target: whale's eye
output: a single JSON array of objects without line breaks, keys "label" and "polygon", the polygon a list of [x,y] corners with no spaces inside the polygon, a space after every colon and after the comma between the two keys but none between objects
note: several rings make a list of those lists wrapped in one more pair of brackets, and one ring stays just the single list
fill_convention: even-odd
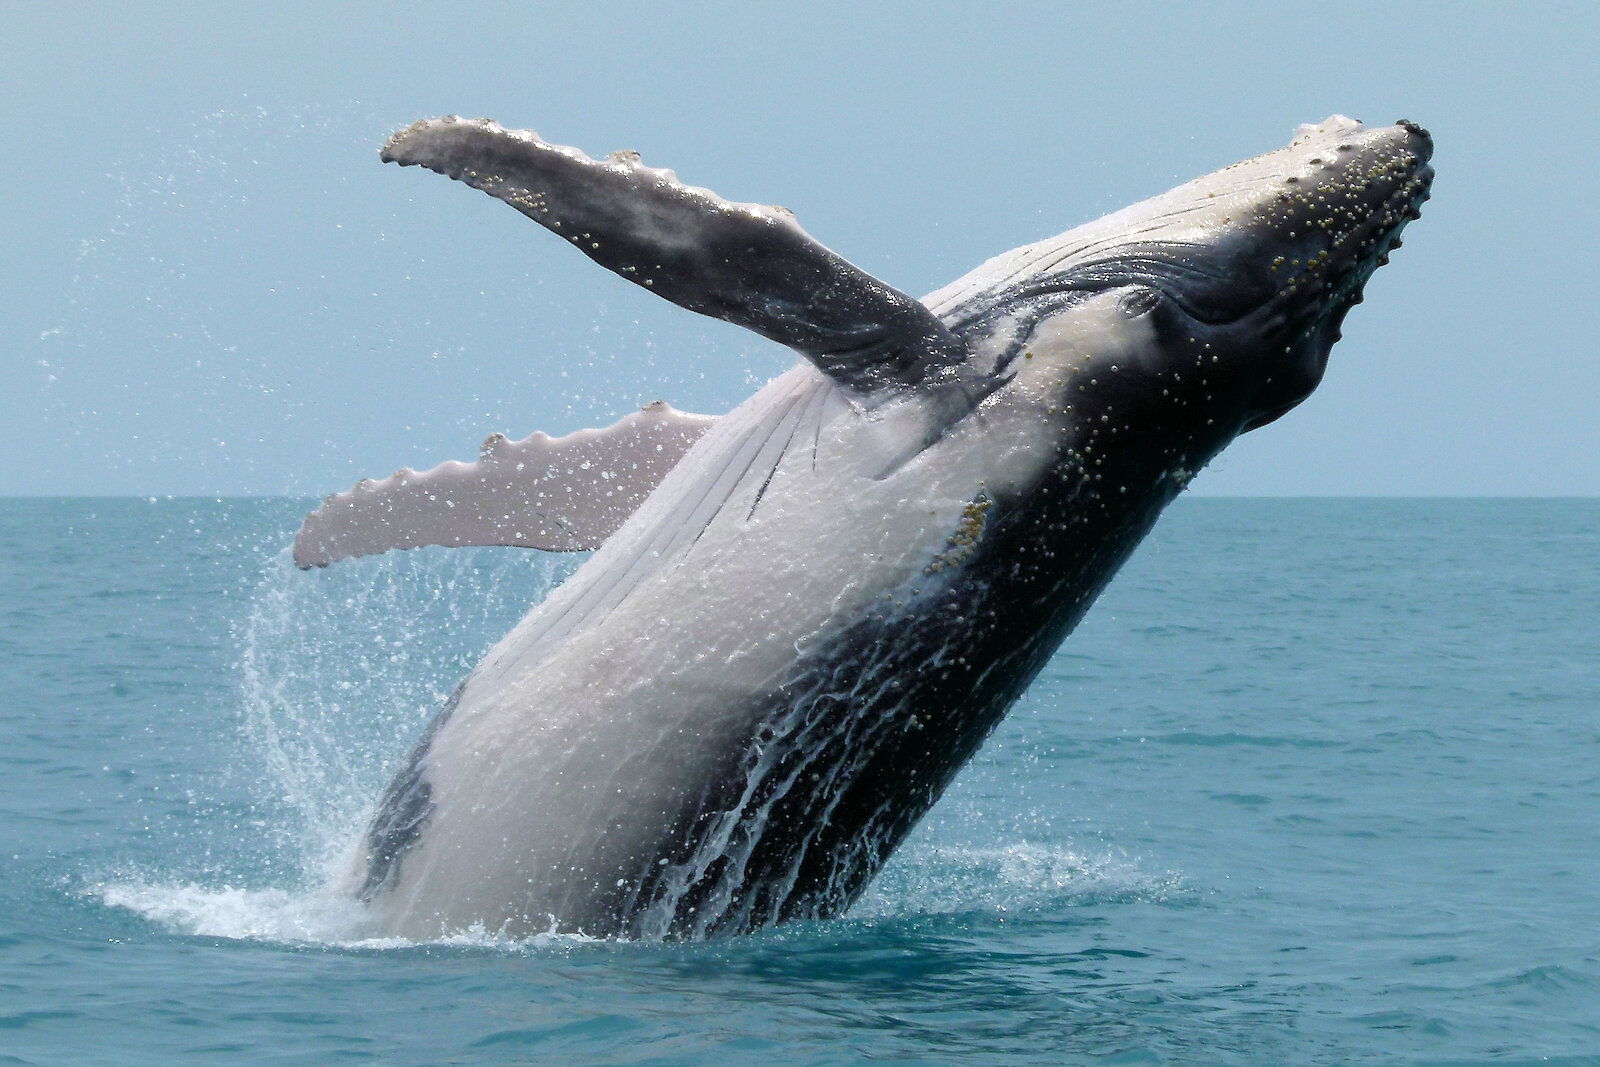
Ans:
[{"label": "whale's eye", "polygon": [[1158,290],[1144,287],[1131,288],[1119,298],[1118,309],[1125,318],[1134,319],[1149,314],[1161,303],[1162,295]]}]

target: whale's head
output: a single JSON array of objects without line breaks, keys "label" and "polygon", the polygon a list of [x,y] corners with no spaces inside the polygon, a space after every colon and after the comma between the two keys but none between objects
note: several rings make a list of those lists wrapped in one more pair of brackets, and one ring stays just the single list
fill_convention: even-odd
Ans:
[{"label": "whale's head", "polygon": [[1430,194],[1432,141],[1426,131],[1411,122],[1376,128],[1336,115],[1319,125],[1301,127],[1290,146],[1198,179],[1142,205],[1146,224],[1117,258],[1138,261],[1128,276],[1149,285],[1159,330],[1205,337],[1220,361],[1227,357],[1241,388],[1243,431],[1270,422],[1303,400],[1320,381],[1347,311],[1362,300],[1365,283],[1400,243],[1400,232]]},{"label": "whale's head", "polygon": [[1426,131],[1409,121],[1377,128],[1337,115],[1319,124],[1301,127],[1288,147],[1219,170],[1053,239],[1006,253],[928,300],[957,331],[1008,338],[1001,360],[1013,358],[1055,320],[1114,299],[1127,328],[1148,338],[1137,362],[1123,357],[1121,382],[1204,414],[1214,450],[1239,433],[1268,423],[1302,401],[1320,381],[1347,310],[1362,300],[1364,284],[1400,243],[1400,232],[1430,193],[1432,141]]}]

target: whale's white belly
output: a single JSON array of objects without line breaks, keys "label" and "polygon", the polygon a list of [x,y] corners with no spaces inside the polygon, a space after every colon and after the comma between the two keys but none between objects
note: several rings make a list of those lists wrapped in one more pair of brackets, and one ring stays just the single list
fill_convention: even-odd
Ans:
[{"label": "whale's white belly", "polygon": [[[420,937],[478,922],[536,929],[548,914],[570,921],[597,892],[662,852],[662,841],[705,783],[723,780],[760,731],[758,694],[770,694],[786,667],[811,643],[873,611],[892,609],[898,592],[931,580],[932,565],[958,541],[975,497],[1002,484],[1037,477],[1046,425],[1013,399],[997,400],[947,438],[884,474],[904,451],[910,409],[865,416],[834,398],[832,385],[803,365],[774,381],[710,433],[627,526],[488,654],[464,686],[453,714],[433,738],[423,765],[433,810],[390,887],[372,902],[385,931]],[[699,499],[712,491],[722,498],[709,510]],[[616,589],[618,571],[637,575]]]}]

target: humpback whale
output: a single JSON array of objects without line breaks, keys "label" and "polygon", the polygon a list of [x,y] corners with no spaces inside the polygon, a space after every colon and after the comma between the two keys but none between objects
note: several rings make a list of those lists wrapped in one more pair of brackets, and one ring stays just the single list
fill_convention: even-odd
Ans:
[{"label": "humpback whale", "polygon": [[693,939],[843,913],[1030,683],[1173,498],[1233,438],[1284,415],[1318,385],[1344,318],[1430,192],[1432,140],[1413,122],[1373,127],[1339,116],[1298,129],[1291,143],[1060,235],[1001,254],[919,301],[867,274],[811,238],[785,209],[729,202],[623,152],[599,160],[486,120],[428,119],[397,132],[382,149],[384,161],[432,169],[500,199],[615,274],[689,310],[739,324],[796,351],[798,363],[720,419],[653,405],[607,429],[486,441],[479,459],[362,483],[309,515],[295,542],[301,566],[419,544],[506,544],[594,553],[481,660],[405,756],[353,850],[339,889],[363,901],[373,933],[428,939],[472,926],[514,935],[550,930],[642,939]]}]

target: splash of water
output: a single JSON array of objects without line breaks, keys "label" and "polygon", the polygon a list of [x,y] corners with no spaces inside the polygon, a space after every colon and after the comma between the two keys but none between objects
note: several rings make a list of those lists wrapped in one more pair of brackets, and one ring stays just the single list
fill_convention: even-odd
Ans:
[{"label": "splash of water", "polygon": [[1066,845],[1021,842],[983,846],[911,843],[896,856],[851,909],[851,918],[896,918],[910,915],[980,913],[1008,914],[1136,900],[1162,903],[1192,892],[1179,875],[1171,872],[1149,872],[1135,859],[1109,851],[1080,850]]},{"label": "splash of water", "polygon": [[[248,608],[232,629],[239,671],[239,764],[253,799],[254,825],[267,841],[243,845],[218,876],[167,878],[145,872],[111,876],[88,891],[103,902],[184,932],[250,939],[378,945],[362,934],[360,906],[326,888],[366,824],[375,798],[408,746],[486,649],[577,566],[581,556],[492,549],[428,549],[344,562],[340,567],[309,573],[295,569],[287,546],[267,561]],[[461,937],[499,943],[492,931],[463,931]],[[266,853],[265,870],[244,852]],[[236,838],[232,822],[217,832]]]},{"label": "splash of water", "polygon": [[[1149,873],[1127,856],[1081,852],[1062,846],[1022,842],[984,847],[912,844],[901,850],[846,916],[851,921],[897,920],[939,915],[984,915],[1002,917],[1132,901],[1166,903],[1194,893],[1180,877],[1169,872]],[[159,925],[191,935],[373,950],[404,949],[419,943],[405,938],[371,936],[366,931],[366,910],[351,897],[326,890],[263,889],[126,877],[94,886],[89,893],[108,906],[125,909]],[[548,951],[599,940],[580,933],[548,931],[518,937],[476,926],[427,942],[438,945],[502,952]]]},{"label": "splash of water", "polygon": [[[299,572],[285,548],[268,561],[249,606],[235,628],[240,690],[240,763],[253,768],[252,791],[272,862],[265,874],[245,861],[202,877],[123,872],[90,888],[91,896],[188,934],[373,948],[399,947],[413,942],[370,937],[361,905],[327,888],[366,826],[374,800],[410,744],[489,645],[578,565],[576,557],[489,549],[424,550],[351,561],[321,572]],[[1025,841],[975,847],[951,843],[949,832],[922,833],[897,855],[850,913],[853,918],[898,918],[923,914],[1006,913],[1067,907],[1109,899],[1162,899],[1183,889],[1171,875],[1150,875],[1127,859]],[[486,929],[466,929],[440,942],[518,951],[551,940],[545,933],[528,939]],[[741,842],[731,825],[711,843],[717,853],[739,859]],[[759,760],[752,777],[761,780],[774,768]],[[802,724],[792,724],[798,743],[809,735]]]},{"label": "splash of water", "polygon": [[[189,883],[173,884],[132,879],[99,885],[94,892],[104,904],[134,912],[155,923],[193,935],[294,944],[310,944],[352,949],[383,950],[414,947],[417,943],[403,938],[369,936],[363,933],[365,910],[354,898],[326,891],[298,892],[279,889],[248,889],[227,885],[215,887]],[[507,952],[550,949],[596,941],[582,934],[547,932],[516,938],[475,926],[429,943],[434,945]]]},{"label": "splash of water", "polygon": [[350,561],[322,572],[298,573],[286,549],[275,558],[236,637],[241,648],[242,731],[249,757],[262,763],[261,803],[280,815],[281,849],[311,886],[324,882],[367,820],[373,800],[406,749],[489,646],[576,567],[576,557],[500,550],[424,550]]}]

